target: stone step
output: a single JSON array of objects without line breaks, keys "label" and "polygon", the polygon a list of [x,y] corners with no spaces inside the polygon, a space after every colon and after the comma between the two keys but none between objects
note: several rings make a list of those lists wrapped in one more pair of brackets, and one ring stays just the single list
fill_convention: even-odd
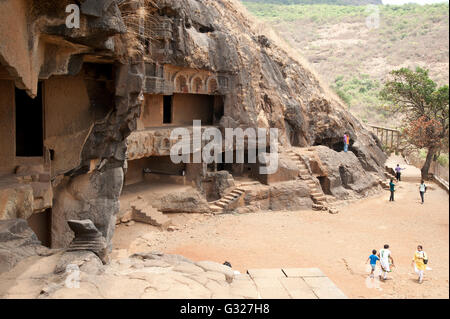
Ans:
[{"label": "stone step", "polygon": [[318,191],[316,188],[316,192],[312,192],[311,196],[313,197],[320,198],[318,197],[323,197],[324,195],[323,193],[319,192]]},{"label": "stone step", "polygon": [[339,214],[339,210],[333,207],[329,207],[328,210],[329,213],[332,214]]},{"label": "stone step", "polygon": [[318,204],[313,204],[312,206],[313,210],[318,211],[322,211],[326,210],[326,207],[322,205]]},{"label": "stone step", "polygon": [[131,219],[137,222],[146,223],[157,227],[161,227],[165,228],[171,224],[171,220],[167,216],[160,212],[156,209],[149,203],[145,200],[139,197],[134,201],[130,205],[132,212]]},{"label": "stone step", "polygon": [[212,212],[219,213],[217,212],[222,212],[223,210],[224,209],[214,204],[210,204],[209,207],[212,211]]},{"label": "stone step", "polygon": [[229,204],[242,196],[245,192],[245,190],[241,188],[237,188],[222,198],[217,201],[213,202],[210,206],[213,205],[217,206],[219,209],[223,211]]},{"label": "stone step", "polygon": [[321,203],[325,204],[327,203],[326,201],[326,197],[324,196],[322,197],[312,197],[313,201],[316,203],[321,204]]},{"label": "stone step", "polygon": [[218,201],[219,202],[215,202],[214,204],[219,207],[223,209],[224,208],[229,204],[227,203],[226,203]]},{"label": "stone step", "polygon": [[157,227],[161,227],[165,228],[169,226],[171,224],[171,220],[166,216],[152,207],[154,209],[147,209],[143,211],[135,210],[134,209],[133,220],[137,222],[146,223]]},{"label": "stone step", "polygon": [[130,207],[134,209],[142,210],[146,208],[146,207],[150,205],[148,202],[143,199],[139,198],[138,199],[132,202],[131,201]]}]

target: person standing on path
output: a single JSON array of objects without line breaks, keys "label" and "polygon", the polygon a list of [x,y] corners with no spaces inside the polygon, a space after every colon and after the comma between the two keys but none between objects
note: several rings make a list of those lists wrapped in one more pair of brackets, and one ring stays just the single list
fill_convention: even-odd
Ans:
[{"label": "person standing on path", "polygon": [[343,141],[344,143],[344,152],[347,153],[349,149],[350,139],[349,134],[346,132],[344,135]]},{"label": "person standing on path", "polygon": [[374,273],[376,269],[376,262],[380,260],[378,256],[377,255],[376,256],[377,252],[376,250],[373,250],[372,253],[367,260],[366,263],[370,261],[371,269],[370,278],[374,278]]},{"label": "person standing on path", "polygon": [[389,249],[389,245],[385,244],[383,249],[381,249],[378,255],[379,259],[380,257],[380,262],[382,273],[380,276],[380,279],[385,280],[387,280],[387,273],[392,271],[391,270],[391,266],[394,267],[394,261],[390,250]]},{"label": "person standing on path", "polygon": [[427,190],[427,187],[424,181],[425,180],[422,180],[420,185],[419,188],[421,199],[421,203],[423,206],[424,202],[424,197]]},{"label": "person standing on path", "polygon": [[419,277],[418,276],[418,281],[421,285],[423,283],[424,271],[426,270],[428,261],[428,257],[423,248],[421,245],[419,245],[413,259],[412,264],[414,267],[416,273]]},{"label": "person standing on path", "polygon": [[393,179],[391,179],[389,184],[390,188],[390,200],[388,201],[392,202],[396,201],[394,200],[395,188],[395,184]]},{"label": "person standing on path", "polygon": [[406,168],[401,168],[399,164],[398,163],[396,169],[395,167],[396,177],[397,181],[401,181],[401,171],[405,169]]}]

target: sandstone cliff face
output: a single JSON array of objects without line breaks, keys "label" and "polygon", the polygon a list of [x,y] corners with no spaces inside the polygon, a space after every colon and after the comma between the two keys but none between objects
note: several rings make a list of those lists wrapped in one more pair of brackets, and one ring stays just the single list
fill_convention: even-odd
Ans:
[{"label": "sandstone cliff face", "polygon": [[[51,136],[45,145],[56,152],[55,161],[63,161],[63,169],[53,173],[51,177],[54,194],[52,235],[53,247],[66,247],[73,237],[67,224],[68,219],[91,219],[110,244],[113,232],[123,180],[126,157],[126,138],[136,127],[141,105],[145,71],[142,57],[135,59],[128,56],[123,47],[127,46],[120,37],[127,30],[116,0],[81,0],[81,29],[68,29],[65,25],[65,7],[70,1],[41,1],[7,0],[0,2],[0,77],[4,68],[10,80],[33,96],[37,95],[37,82],[57,76],[82,76],[88,99],[88,111],[91,116],[87,128],[81,131]],[[323,145],[338,150],[344,133],[349,131],[352,141],[351,149],[364,169],[382,174],[385,156],[376,140],[362,126],[338,101],[329,96],[313,74],[265,35],[256,31],[238,3],[233,0],[200,1],[194,0],[156,0],[157,9],[154,14],[170,19],[173,27],[169,53],[165,64],[180,68],[197,69],[225,76],[229,81],[225,97],[225,115],[219,124],[223,127],[274,127],[280,130],[280,142],[283,147]],[[282,194],[282,187],[275,193],[285,201],[289,201]],[[17,22],[19,26],[14,32],[8,25]],[[12,13],[17,13],[17,21],[11,21]],[[308,193],[300,186],[298,193]],[[54,110],[64,116],[65,110]],[[311,205],[309,200],[298,205]]]},{"label": "sandstone cliff face", "polygon": [[280,143],[284,146],[303,146],[324,145],[340,151],[342,138],[345,132],[349,132],[352,140],[351,149],[356,155],[365,169],[382,174],[385,158],[384,154],[372,135],[364,129],[359,121],[346,111],[340,102],[327,95],[323,87],[310,71],[294,59],[263,34],[257,32],[245,14],[245,10],[237,1],[231,0],[209,1],[179,0],[158,0],[159,13],[170,18],[174,24],[173,54],[169,58],[169,63],[195,69],[205,69],[228,75],[231,80],[229,92],[225,101],[225,115],[221,124],[225,127],[275,127],[280,129]]},{"label": "sandstone cliff face", "polygon": [[[52,229],[52,246],[57,247],[67,247],[73,236],[67,224],[68,219],[92,219],[107,240],[111,239],[115,223],[115,215],[118,211],[118,199],[122,189],[127,137],[136,127],[136,120],[142,100],[141,95],[143,80],[143,64],[132,60],[127,54],[123,36],[127,32],[117,0],[85,0],[77,3],[80,11],[80,28],[68,28],[65,21],[69,14],[65,8],[74,1],[65,0],[61,1],[49,0],[38,1],[8,0],[0,2],[0,77],[14,83],[17,88],[26,90],[31,97],[37,96],[39,80],[44,82],[45,94],[59,83],[60,89],[53,89],[51,95],[53,99],[44,101],[45,115],[44,159],[50,168],[49,173],[54,191]],[[14,147],[4,162],[11,166],[4,169],[13,173],[15,162]],[[14,212],[20,212],[21,207],[13,207],[10,218],[14,218]],[[58,105],[59,100],[69,101],[71,105]],[[84,105],[84,110],[78,112],[78,106]],[[0,170],[2,166],[3,154],[0,158]],[[15,143],[13,138],[6,145]],[[79,90],[83,95],[75,95]],[[54,154],[50,160],[50,150]]]}]

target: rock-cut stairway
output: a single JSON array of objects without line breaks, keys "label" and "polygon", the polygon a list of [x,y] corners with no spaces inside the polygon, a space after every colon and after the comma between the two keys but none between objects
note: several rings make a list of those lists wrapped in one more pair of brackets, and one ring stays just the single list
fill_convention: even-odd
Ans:
[{"label": "rock-cut stairway", "polygon": [[245,190],[241,188],[238,187],[220,199],[211,203],[209,205],[212,212],[216,214],[224,212],[240,199],[245,194]]},{"label": "rock-cut stairway", "polygon": [[139,197],[138,199],[132,202],[130,205],[132,209],[132,215],[131,219],[137,222],[146,223],[155,226],[159,227],[166,228],[171,224],[171,220],[165,215],[152,206],[149,202]]},{"label": "rock-cut stairway", "polygon": [[334,208],[329,206],[327,202],[326,196],[323,192],[318,184],[313,178],[306,164],[300,155],[299,155],[292,150],[288,150],[287,153],[289,157],[297,166],[299,170],[299,175],[301,179],[305,180],[310,190],[311,198],[314,202],[313,209],[319,211],[327,211],[334,214],[338,211]]}]

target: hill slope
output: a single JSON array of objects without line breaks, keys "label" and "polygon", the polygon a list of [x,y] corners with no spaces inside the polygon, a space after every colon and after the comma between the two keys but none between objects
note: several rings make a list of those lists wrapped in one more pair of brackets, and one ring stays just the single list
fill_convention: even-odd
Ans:
[{"label": "hill slope", "polygon": [[365,5],[372,4],[381,5],[383,0],[247,0],[247,2],[259,3],[280,4],[290,5],[291,4],[322,4],[343,5]]},{"label": "hill slope", "polygon": [[[449,79],[449,8],[448,4],[388,6],[380,6],[371,9],[361,6],[311,5],[287,5],[259,3],[243,1],[247,8],[255,15],[274,28],[292,47],[299,49],[321,76],[349,106],[352,112],[365,122],[394,125],[397,121],[390,118],[378,108],[380,104],[377,94],[382,82],[390,70],[404,66],[412,67],[421,66],[430,69],[432,78],[441,84],[448,83]],[[375,21],[367,18],[372,15],[379,15],[379,25]]]}]

